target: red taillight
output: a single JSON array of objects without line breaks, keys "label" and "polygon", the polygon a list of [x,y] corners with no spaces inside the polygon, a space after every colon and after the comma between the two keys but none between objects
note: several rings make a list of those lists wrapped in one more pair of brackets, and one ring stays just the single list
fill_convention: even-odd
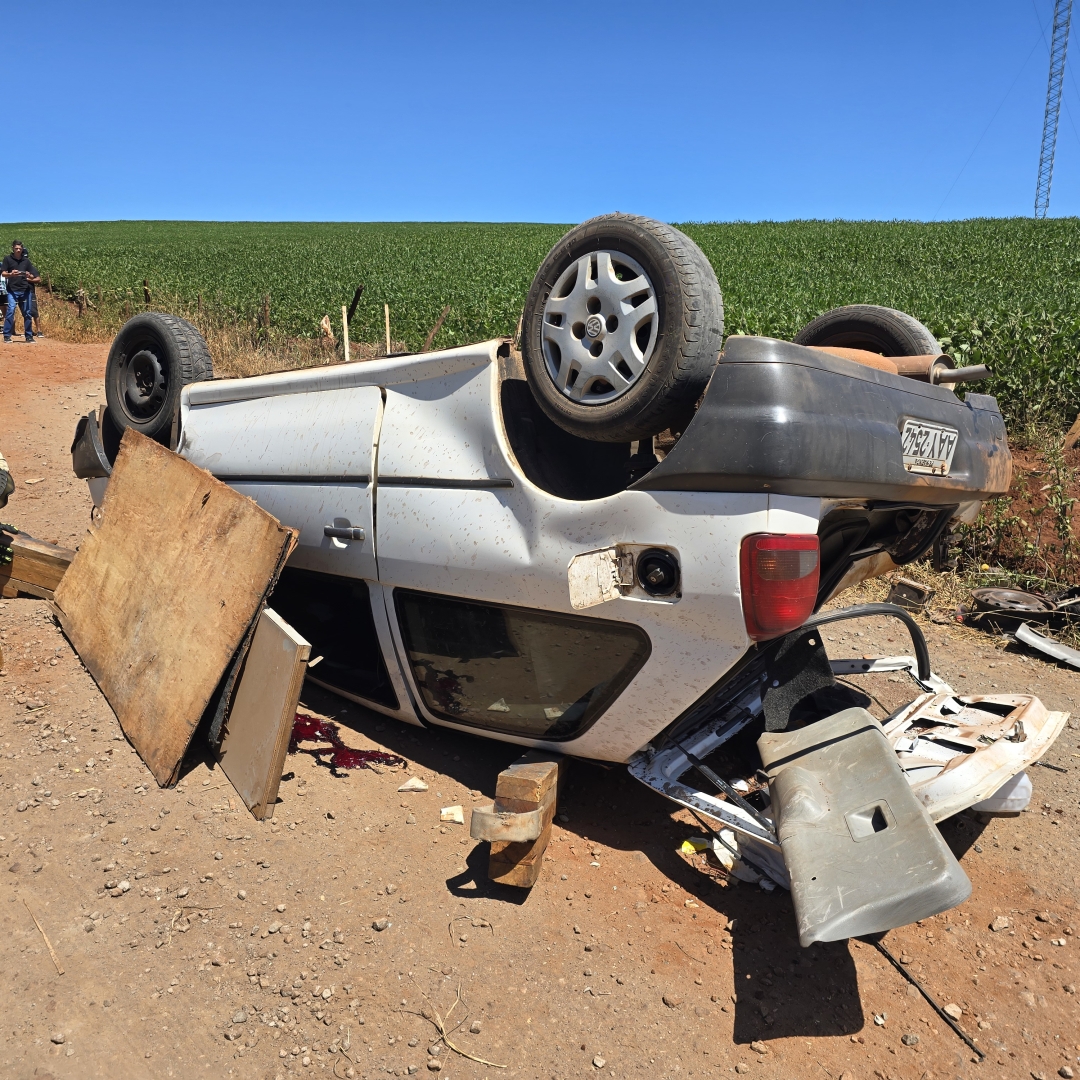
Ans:
[{"label": "red taillight", "polygon": [[819,543],[817,535],[790,535],[761,533],[745,537],[741,547],[741,575],[742,601],[746,628],[750,637],[759,640],[777,637],[800,627],[813,612],[819,584]]}]

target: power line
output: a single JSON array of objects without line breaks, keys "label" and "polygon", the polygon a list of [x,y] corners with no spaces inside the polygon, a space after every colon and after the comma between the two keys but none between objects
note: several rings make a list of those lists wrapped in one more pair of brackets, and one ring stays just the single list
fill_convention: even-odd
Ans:
[{"label": "power line", "polygon": [[1062,85],[1071,20],[1073,0],[1055,0],[1053,28],[1051,38],[1049,75],[1035,200],[1035,219],[1045,218],[1048,211],[1062,95]]},{"label": "power line", "polygon": [[998,118],[998,114],[1013,91],[1013,87],[1019,82],[1029,61],[1039,47],[1039,40],[1045,41],[1045,37],[1040,26],[1039,31],[1039,37],[1035,39],[1035,44],[1031,46],[1031,50],[1024,59],[1024,63],[1017,69],[1015,77],[994,111],[994,116],[990,118],[983,130],[983,134],[976,139],[967,160],[960,167],[960,171],[955,177],[945,193],[945,197],[937,206],[937,210],[934,211],[934,217],[939,215],[953,190],[960,182],[960,178],[975,156],[975,151],[983,145],[983,140],[990,129]]}]

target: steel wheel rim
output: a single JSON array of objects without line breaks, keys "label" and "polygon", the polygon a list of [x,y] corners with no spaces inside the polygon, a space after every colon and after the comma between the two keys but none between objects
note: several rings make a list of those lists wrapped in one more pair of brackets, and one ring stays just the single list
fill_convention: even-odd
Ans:
[{"label": "steel wheel rim", "polygon": [[144,345],[125,358],[119,374],[124,410],[133,421],[142,422],[152,419],[161,409],[167,393],[167,380],[164,367],[151,347]]},{"label": "steel wheel rim", "polygon": [[628,393],[643,375],[656,347],[659,323],[656,290],[640,263],[620,252],[605,249],[581,256],[563,271],[545,302],[542,315],[541,340],[546,369],[555,387],[569,400],[586,405],[602,405],[616,400]]}]

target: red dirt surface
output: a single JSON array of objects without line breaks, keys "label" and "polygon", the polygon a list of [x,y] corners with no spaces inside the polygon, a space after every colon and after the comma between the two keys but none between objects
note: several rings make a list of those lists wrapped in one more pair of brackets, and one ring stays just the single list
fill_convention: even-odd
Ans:
[{"label": "red dirt surface", "polygon": [[[451,1080],[596,1077],[842,1077],[850,1080],[1054,1076],[1065,1066],[1080,1074],[1080,1011],[1078,1007],[1080,736],[1074,720],[1045,759],[1071,771],[1032,770],[1037,793],[1028,813],[983,824],[964,814],[942,826],[973,883],[972,897],[957,910],[887,934],[884,942],[941,1002],[962,1008],[960,1025],[988,1055],[982,1065],[874,949],[855,941],[799,948],[788,894],[720,882],[701,857],[677,850],[701,828],[618,769],[574,763],[540,881],[528,894],[486,882],[486,848],[439,818],[439,808],[491,798],[497,772],[516,758],[514,748],[458,734],[407,727],[305,686],[305,713],[335,722],[346,746],[400,755],[406,768],[332,773],[306,754],[290,754],[273,821],[255,822],[213,762],[196,747],[175,790],[159,790],[41,601],[0,600],[0,987],[5,1005],[0,1075],[16,1078],[161,1077],[423,1076],[431,1058]],[[19,482],[5,517],[36,535],[75,545],[85,530],[90,505],[84,484],[71,478],[68,451],[76,417],[100,399],[105,347],[43,344],[0,346],[0,441]],[[1052,707],[1076,712],[1080,673],[1058,668],[965,628],[926,625],[936,670],[963,690],[1034,689]],[[832,635],[836,656],[903,650],[894,624],[871,620]],[[888,709],[913,692],[882,674],[868,687]],[[448,1019],[454,1045],[505,1070],[460,1056],[439,1042],[434,1012]],[[409,776],[422,776],[431,790],[400,795],[396,788]],[[65,974],[58,974],[31,912],[48,936]]]}]

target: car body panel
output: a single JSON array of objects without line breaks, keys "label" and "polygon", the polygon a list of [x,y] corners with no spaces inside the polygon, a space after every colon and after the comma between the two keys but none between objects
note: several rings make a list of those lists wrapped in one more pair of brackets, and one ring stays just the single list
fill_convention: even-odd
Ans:
[{"label": "car body panel", "polygon": [[[584,757],[625,762],[720,682],[752,646],[742,619],[738,550],[743,537],[756,532],[815,533],[830,503],[810,493],[779,494],[766,483],[738,490],[649,487],[641,483],[602,498],[570,501],[551,494],[529,479],[513,451],[500,403],[500,340],[441,352],[189,385],[182,393],[178,452],[243,491],[302,535],[291,566],[366,580],[381,648],[399,699],[398,711],[375,705],[382,712]],[[463,725],[427,709],[409,664],[394,601],[395,588],[501,606],[635,624],[649,637],[650,656],[621,693],[589,727],[571,737],[547,740]],[[640,551],[644,545],[660,546],[678,558],[681,580],[677,593],[664,598],[629,588],[584,611],[574,611],[568,576],[574,558],[602,550]],[[859,380],[881,373],[825,358],[834,381],[851,369]],[[363,528],[363,541],[324,536],[326,526]],[[663,481],[663,462],[653,470]]]}]

